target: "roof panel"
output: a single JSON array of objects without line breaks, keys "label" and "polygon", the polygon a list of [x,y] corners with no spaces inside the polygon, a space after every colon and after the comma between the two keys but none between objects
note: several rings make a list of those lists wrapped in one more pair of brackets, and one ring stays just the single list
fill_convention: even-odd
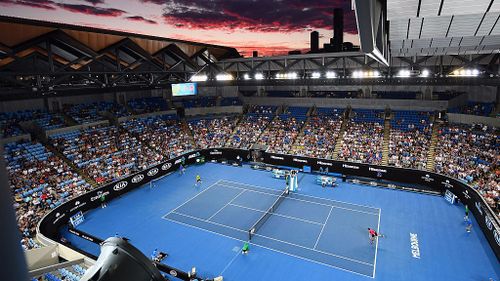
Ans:
[{"label": "roof panel", "polygon": [[415,48],[429,48],[431,44],[431,39],[414,39],[413,42],[412,47]]},{"label": "roof panel", "polygon": [[448,35],[452,37],[459,36],[473,36],[478,27],[483,15],[481,14],[470,14],[468,15],[459,15],[454,17],[449,30]]},{"label": "roof panel", "polygon": [[498,18],[500,14],[499,12],[491,12],[486,14],[476,34],[476,36],[478,36],[489,35]]},{"label": "roof panel", "polygon": [[462,37],[453,37],[450,44],[450,47],[458,47],[460,46],[460,42],[462,39]]},{"label": "roof panel", "polygon": [[441,16],[437,17],[425,17],[422,29],[421,38],[436,38],[445,37],[449,25],[452,17],[450,16]]},{"label": "roof panel", "polygon": [[438,15],[438,13],[440,5],[440,1],[432,0],[421,0],[420,12],[419,17],[423,17],[436,16]]},{"label": "roof panel", "polygon": [[387,20],[391,20],[399,18],[407,18],[416,17],[417,15],[418,4],[419,0],[387,0],[387,7],[390,7],[387,12]]},{"label": "roof panel", "polygon": [[390,40],[400,39],[404,39],[407,38],[408,24],[408,19],[398,19],[390,21]]},{"label": "roof panel", "polygon": [[408,36],[409,39],[419,38],[421,28],[422,24],[422,18],[412,18],[410,21]]},{"label": "roof panel", "polygon": [[485,37],[481,43],[483,45],[495,45],[500,44],[500,35],[497,35],[493,36],[489,36]]},{"label": "roof panel", "polygon": [[485,13],[491,1],[489,0],[444,0],[441,15],[458,15],[478,13]]},{"label": "roof panel", "polygon": [[463,37],[462,42],[461,40],[460,46],[464,47],[465,46],[470,46],[477,47],[481,42],[483,38],[482,36],[466,36],[468,37]]},{"label": "roof panel", "polygon": [[448,47],[450,44],[452,38],[433,38],[432,43],[432,47]]}]

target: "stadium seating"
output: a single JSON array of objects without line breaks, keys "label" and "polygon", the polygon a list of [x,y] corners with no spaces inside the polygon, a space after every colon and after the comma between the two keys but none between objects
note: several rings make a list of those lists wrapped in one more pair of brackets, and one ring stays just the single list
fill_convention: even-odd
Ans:
[{"label": "stadium seating", "polygon": [[216,105],[216,97],[195,97],[197,98],[183,99],[181,102],[184,108],[206,107],[211,107]]},{"label": "stadium seating", "polygon": [[272,120],[269,125],[266,129],[261,135],[258,142],[260,145],[264,145],[268,147],[268,152],[281,153],[286,153],[290,150],[304,123],[304,121],[298,120],[293,117],[285,116],[285,118],[281,117],[277,117]]},{"label": "stadium seating", "polygon": [[159,111],[165,111],[169,109],[166,101],[161,97],[148,97],[150,98],[145,98],[133,99],[129,101],[128,102],[128,106],[133,110],[138,113],[147,113]]},{"label": "stadium seating", "polygon": [[128,175],[136,171],[144,169],[162,161],[164,157],[140,142],[137,138],[133,136],[126,130],[113,126],[107,127],[94,127],[83,130],[68,132],[52,136],[55,146],[71,161],[79,168],[85,171],[86,174],[97,182],[102,183],[112,181]]},{"label": "stadium seating", "polygon": [[339,159],[342,160],[375,164],[380,164],[382,159],[383,129],[384,131],[383,123],[384,121],[382,117],[383,111],[378,110],[360,109],[355,109],[353,112],[354,116],[349,123],[341,139],[341,146],[339,155]]},{"label": "stadium seating", "polygon": [[23,235],[22,245],[26,249],[38,246],[31,238],[35,231],[35,227],[40,218],[44,215],[45,211],[55,207],[61,204],[73,196],[82,194],[93,187],[73,170],[60,158],[56,156],[45,148],[41,143],[35,142],[17,142],[5,144],[5,157],[7,164],[7,170],[10,181],[10,186],[14,197],[19,227]]},{"label": "stadium seating", "polygon": [[343,109],[323,108],[318,108],[316,111],[317,116],[310,117],[310,119],[305,123],[303,131],[295,143],[294,147],[290,150],[290,154],[301,155],[320,158],[332,159],[334,155],[334,151],[340,129],[343,122],[341,118],[343,114]]},{"label": "stadium seating", "polygon": [[230,97],[228,98],[223,98],[221,101],[220,105],[223,106],[242,106],[243,104],[243,102],[237,97]]},{"label": "stadium seating", "polygon": [[258,139],[264,130],[268,125],[272,118],[272,117],[265,115],[260,116],[256,115],[247,115],[243,117],[240,122],[239,122],[232,135],[229,139],[227,145],[228,147],[241,148],[247,149],[251,147]]},{"label": "stadium seating", "polygon": [[485,116],[489,116],[492,112],[495,106],[494,103],[488,103],[470,102],[470,100],[467,104],[460,107],[451,108],[447,111],[451,113],[456,113],[472,115]]},{"label": "stadium seating", "polygon": [[391,122],[391,127],[389,147],[389,155],[388,164],[399,167],[425,169],[426,167],[428,149],[429,149],[432,130],[432,124],[430,121],[431,112],[403,111],[393,111],[393,115]]},{"label": "stadium seating", "polygon": [[500,135],[497,129],[484,126],[472,126],[451,124],[450,126],[442,128],[439,135],[438,147],[436,149],[435,162],[435,171],[439,173],[443,173],[467,182],[479,191],[493,208],[499,209],[500,193],[500,160],[498,156],[500,153]]},{"label": "stadium seating", "polygon": [[121,117],[129,115],[125,107],[113,102],[96,102],[94,103],[85,104],[67,105],[64,106],[66,113],[78,123],[81,124],[90,123],[100,121],[105,119],[99,112],[109,112],[116,117]]},{"label": "stadium seating", "polygon": [[198,148],[218,147],[224,147],[236,127],[237,117],[233,116],[227,117],[217,117],[209,119],[197,119],[189,121],[189,127],[192,132],[195,141]]},{"label": "stadium seating", "polygon": [[182,125],[175,115],[165,115],[161,116],[155,116],[144,118],[139,118],[131,119],[121,124],[127,130],[137,136],[137,137],[142,143],[146,143],[164,156],[169,159],[193,149],[193,145],[192,140],[188,133],[182,129]]}]

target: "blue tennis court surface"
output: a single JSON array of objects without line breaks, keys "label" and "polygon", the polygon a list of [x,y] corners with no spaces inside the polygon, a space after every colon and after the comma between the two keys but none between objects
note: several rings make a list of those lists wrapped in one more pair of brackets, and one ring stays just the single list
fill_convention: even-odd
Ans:
[{"label": "blue tennis court surface", "polygon": [[[283,191],[285,185],[283,180],[273,178],[271,172],[254,170],[248,166],[238,167],[209,163],[203,165],[188,167],[185,175],[174,173],[160,180],[152,188],[148,185],[128,193],[110,202],[107,208],[93,210],[85,214],[85,220],[78,228],[97,237],[106,238],[116,234],[129,238],[131,243],[148,256],[156,248],[169,254],[164,263],[187,271],[195,266],[199,275],[210,278],[220,275],[229,281],[278,280],[294,281],[313,280],[332,280],[355,281],[380,280],[387,281],[442,280],[465,281],[500,280],[500,265],[474,219],[472,232],[467,234],[465,230],[463,205],[449,205],[442,197],[372,187],[340,182],[338,188],[323,188],[315,183],[316,175],[302,174],[298,192],[289,194],[264,224],[254,233],[248,255],[241,255],[242,242],[248,240],[248,231]],[[98,246],[68,233],[64,229],[62,233],[74,245],[95,255],[99,254]],[[366,227],[378,228],[387,237],[379,239],[378,244],[370,245]],[[418,238],[419,257],[412,255],[412,237]],[[201,186],[194,185],[197,173],[204,179]]]},{"label": "blue tennis court surface", "polygon": [[[252,239],[252,244],[281,253],[336,268],[372,277],[375,271],[374,266],[377,244],[373,248],[365,247],[367,237],[366,226],[378,228],[380,209],[303,195],[296,193],[291,193],[278,207],[262,227],[256,231]],[[248,240],[248,231],[262,216],[280,195],[281,191],[232,181],[220,180],[203,191],[165,215],[165,219],[243,241]]]}]

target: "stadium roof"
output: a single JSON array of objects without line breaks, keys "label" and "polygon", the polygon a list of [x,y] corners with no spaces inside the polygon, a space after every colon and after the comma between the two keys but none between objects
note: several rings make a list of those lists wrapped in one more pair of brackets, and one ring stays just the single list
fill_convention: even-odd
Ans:
[{"label": "stadium roof", "polygon": [[498,53],[500,49],[500,0],[387,0],[387,16],[390,26],[389,38],[392,57],[430,56],[441,55],[462,55],[491,54]]},{"label": "stadium roof", "polygon": [[0,16],[0,70],[14,70],[25,71],[27,64],[22,61],[35,55],[45,61],[42,65],[32,66],[39,71],[44,71],[46,67],[69,69],[75,71],[92,66],[94,70],[106,71],[118,68],[133,70],[138,69],[174,70],[171,68],[178,68],[187,71],[198,71],[204,64],[226,58],[234,58],[240,56],[236,49],[228,47],[131,33],[79,26],[9,17]]}]

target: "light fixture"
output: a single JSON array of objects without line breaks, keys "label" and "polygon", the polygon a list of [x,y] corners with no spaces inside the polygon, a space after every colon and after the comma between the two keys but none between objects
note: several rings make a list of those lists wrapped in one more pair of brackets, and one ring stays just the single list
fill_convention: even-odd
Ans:
[{"label": "light fixture", "polygon": [[203,82],[208,80],[208,79],[207,75],[195,75],[191,77],[190,81],[195,82]]},{"label": "light fixture", "polygon": [[423,77],[428,77],[430,74],[429,70],[425,69],[423,71],[422,69],[420,76]]},{"label": "light fixture", "polygon": [[243,77],[245,81],[246,80],[250,80],[251,79],[249,74],[247,73],[245,73]]},{"label": "light fixture", "polygon": [[481,72],[477,69],[465,69],[461,68],[463,69],[457,69],[453,71],[452,72],[450,76],[465,77],[477,77],[480,73]]},{"label": "light fixture", "polygon": [[328,71],[327,73],[326,71],[326,78],[331,79],[335,78],[337,77],[336,73],[332,71]]},{"label": "light fixture", "polygon": [[409,70],[403,69],[398,72],[398,77],[407,78],[411,76],[411,72]]},{"label": "light fixture", "polygon": [[256,73],[254,76],[254,77],[256,80],[260,80],[264,79],[264,75],[261,73]]},{"label": "light fixture", "polygon": [[313,72],[311,76],[311,78],[316,79],[320,78],[321,77],[321,73],[319,72]]},{"label": "light fixture", "polygon": [[220,74],[216,75],[216,80],[219,81],[228,81],[233,80],[233,76],[230,74]]}]

